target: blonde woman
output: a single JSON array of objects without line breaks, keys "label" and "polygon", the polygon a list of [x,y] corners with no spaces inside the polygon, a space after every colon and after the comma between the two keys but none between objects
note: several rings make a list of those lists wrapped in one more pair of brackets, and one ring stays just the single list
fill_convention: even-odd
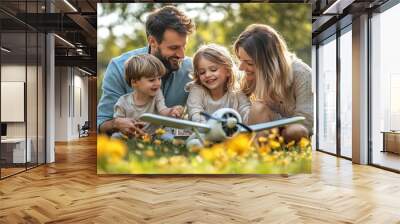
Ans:
[{"label": "blonde woman", "polygon": [[313,131],[313,95],[311,87],[311,70],[309,66],[304,63],[288,50],[285,42],[281,36],[271,27],[267,25],[257,24],[252,24],[245,29],[239,36],[234,44],[234,49],[237,56],[240,61],[239,69],[246,73],[241,83],[242,91],[252,99],[252,105],[250,110],[248,124],[254,124],[294,116],[304,116],[306,119],[304,123],[288,125],[282,130],[282,134],[287,141],[294,140],[298,140],[302,137],[307,137],[311,135]]},{"label": "blonde woman", "polygon": [[244,123],[247,123],[247,119],[250,107],[250,102],[246,95],[239,90],[235,69],[235,65],[228,50],[220,45],[212,44],[200,47],[195,54],[193,58],[193,81],[187,84],[186,89],[189,93],[187,104],[189,119],[198,122],[205,122],[206,118],[201,115],[200,112],[212,113],[221,108],[232,108],[238,111],[241,116]]}]

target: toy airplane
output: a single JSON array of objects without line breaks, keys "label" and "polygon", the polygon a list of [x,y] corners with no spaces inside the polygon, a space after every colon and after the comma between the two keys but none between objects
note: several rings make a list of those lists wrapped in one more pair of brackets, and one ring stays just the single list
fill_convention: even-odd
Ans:
[{"label": "toy airplane", "polygon": [[220,142],[227,138],[230,138],[238,133],[245,132],[255,132],[282,126],[294,123],[302,122],[305,118],[300,116],[282,119],[269,122],[252,125],[247,125],[243,124],[240,114],[236,110],[229,108],[221,108],[210,115],[206,113],[201,114],[208,119],[206,123],[202,123],[186,120],[168,117],[154,114],[146,113],[140,116],[140,120],[154,124],[164,126],[181,129],[185,129],[189,128],[193,130],[202,144],[204,144],[204,140],[211,142]]}]

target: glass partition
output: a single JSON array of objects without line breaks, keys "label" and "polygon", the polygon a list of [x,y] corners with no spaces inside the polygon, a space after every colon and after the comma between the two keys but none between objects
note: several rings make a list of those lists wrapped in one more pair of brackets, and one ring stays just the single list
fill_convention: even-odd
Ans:
[{"label": "glass partition", "polygon": [[0,177],[1,179],[6,177],[36,166],[45,162],[45,70],[45,61],[46,57],[45,46],[46,42],[45,35],[35,28],[24,23],[21,19],[29,13],[38,13],[43,12],[45,1],[0,1],[0,43],[1,49],[0,66],[1,96],[0,103],[2,137],[0,147]]},{"label": "glass partition", "polygon": [[320,44],[318,50],[318,92],[317,90],[318,98],[318,131],[317,135],[318,139],[318,150],[325,151],[331,153],[336,154],[336,98],[337,94],[336,89],[336,36],[333,36],[326,41]]},{"label": "glass partition", "polygon": [[[0,108],[1,112],[1,122],[5,129],[3,132],[0,146],[1,154],[1,178],[26,170],[26,162],[31,162],[31,152],[26,140],[27,129],[26,108],[26,80],[28,67],[27,66],[27,34],[23,26],[10,27],[6,24],[2,22],[1,37],[1,99],[1,104]],[[14,19],[8,15],[0,12],[3,19]]]}]

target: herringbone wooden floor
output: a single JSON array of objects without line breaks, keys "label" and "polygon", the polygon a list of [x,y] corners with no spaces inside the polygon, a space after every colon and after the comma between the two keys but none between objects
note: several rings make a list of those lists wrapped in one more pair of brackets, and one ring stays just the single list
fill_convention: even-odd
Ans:
[{"label": "herringbone wooden floor", "polygon": [[355,165],[348,161],[317,152],[313,156],[313,174],[288,176],[272,175],[261,175],[197,176],[190,175],[182,176],[132,176],[128,175],[110,176],[96,176],[96,145],[95,138],[91,137],[65,145],[56,145],[56,163],[40,167],[7,179],[0,181],[0,223],[174,223],[374,223],[400,223],[400,175],[372,167]]}]

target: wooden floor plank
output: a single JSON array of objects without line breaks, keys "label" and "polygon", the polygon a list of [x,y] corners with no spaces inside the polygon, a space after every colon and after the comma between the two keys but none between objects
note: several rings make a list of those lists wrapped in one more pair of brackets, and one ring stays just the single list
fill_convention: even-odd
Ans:
[{"label": "wooden floor plank", "polygon": [[159,175],[155,176],[137,175],[96,175],[96,140],[94,136],[65,144],[56,144],[56,163],[42,166],[0,181],[0,223],[173,223],[400,223],[400,175],[369,166],[354,165],[350,161],[341,159],[319,152],[313,153],[313,173],[297,175],[182,175]]}]

